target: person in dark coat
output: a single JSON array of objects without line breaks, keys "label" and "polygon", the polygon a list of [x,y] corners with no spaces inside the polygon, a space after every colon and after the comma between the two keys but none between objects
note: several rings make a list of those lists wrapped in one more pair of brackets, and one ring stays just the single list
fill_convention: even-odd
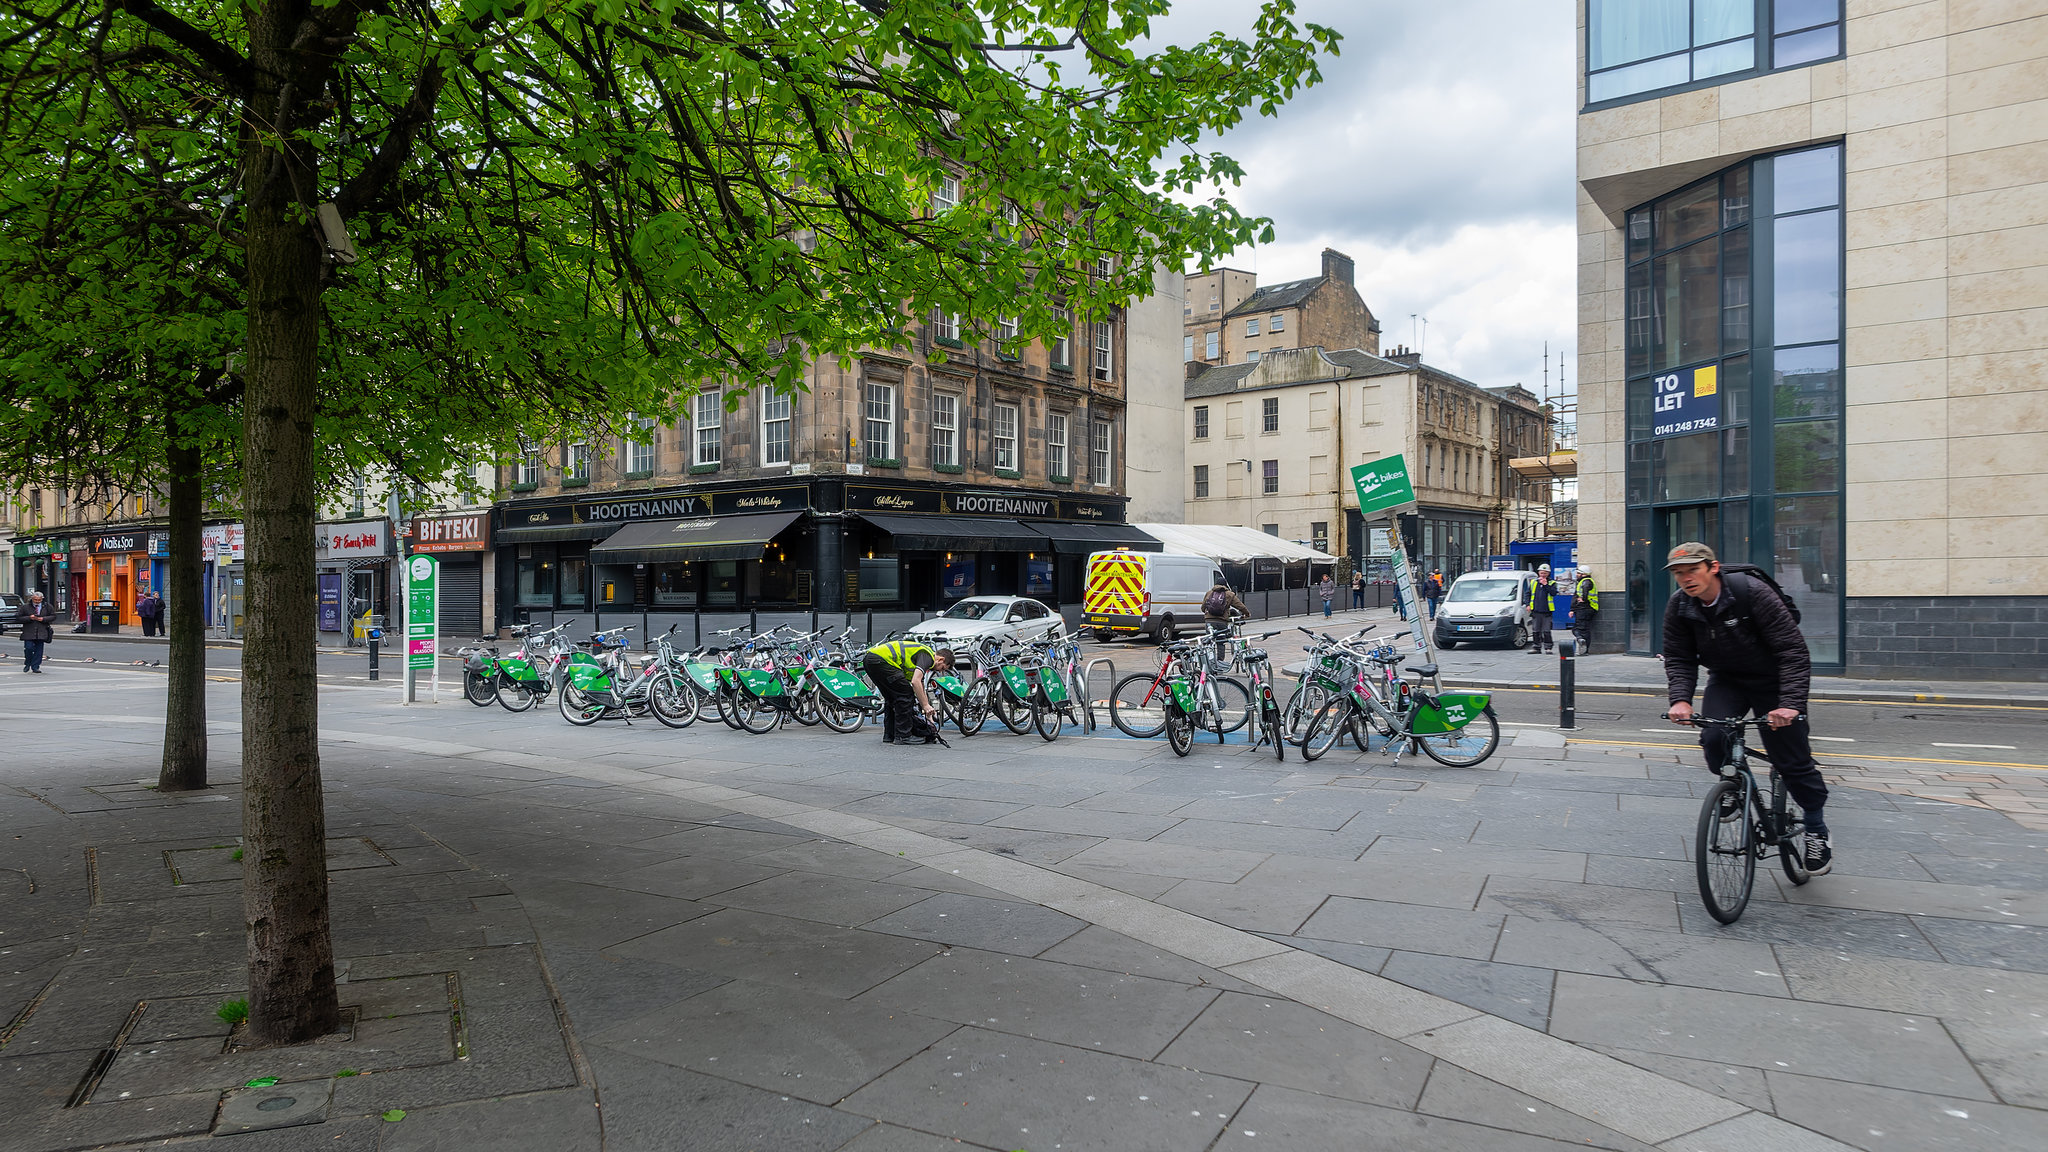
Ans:
[{"label": "person in dark coat", "polygon": [[29,594],[29,602],[18,618],[23,643],[24,673],[41,674],[45,645],[54,638],[53,622],[56,614],[48,605],[42,592],[34,591]]},{"label": "person in dark coat", "polygon": [[1529,584],[1525,606],[1529,611],[1528,627],[1531,641],[1530,653],[1554,652],[1553,631],[1554,614],[1559,591],[1549,564],[1543,564],[1538,567],[1535,580]]},{"label": "person in dark coat", "polygon": [[931,675],[948,673],[954,664],[951,649],[932,647],[920,641],[907,639],[882,642],[868,649],[863,658],[863,668],[884,698],[883,739],[886,744],[903,745],[941,743],[936,726],[939,716],[934,689],[929,683]]},{"label": "person in dark coat", "polygon": [[[1770,585],[1742,573],[1723,572],[1710,546],[1692,541],[1671,549],[1666,566],[1679,584],[1665,611],[1663,646],[1670,720],[1686,724],[1695,714],[1692,702],[1700,667],[1710,671],[1699,713],[1710,718],[1737,719],[1754,712],[1764,717],[1763,741],[1767,755],[1805,815],[1804,855],[1808,871],[1819,876],[1831,868],[1831,843],[1823,811],[1828,791],[1811,751],[1806,713],[1812,666],[1807,643],[1784,603]],[[1717,769],[1728,760],[1729,734],[1709,727],[1699,734],[1708,767]]]},{"label": "person in dark coat", "polygon": [[137,600],[136,613],[141,622],[144,637],[157,636],[161,630],[161,623],[164,601],[154,593],[152,589],[144,587]]}]

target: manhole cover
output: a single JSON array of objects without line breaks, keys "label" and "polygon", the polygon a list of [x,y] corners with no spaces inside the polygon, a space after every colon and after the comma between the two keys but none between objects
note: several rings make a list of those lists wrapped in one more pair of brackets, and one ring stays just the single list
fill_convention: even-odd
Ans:
[{"label": "manhole cover", "polygon": [[276,1112],[291,1108],[297,1104],[297,1098],[289,1096],[278,1096],[264,1099],[255,1105],[256,1109],[261,1112]]}]

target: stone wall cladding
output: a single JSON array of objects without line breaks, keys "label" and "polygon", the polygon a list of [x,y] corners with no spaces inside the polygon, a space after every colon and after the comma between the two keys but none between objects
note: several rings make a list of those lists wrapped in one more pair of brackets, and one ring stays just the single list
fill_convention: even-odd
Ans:
[{"label": "stone wall cladding", "polygon": [[2048,597],[1968,597],[1850,597],[1847,602],[1847,675],[1873,678],[1989,680],[2048,682]]}]

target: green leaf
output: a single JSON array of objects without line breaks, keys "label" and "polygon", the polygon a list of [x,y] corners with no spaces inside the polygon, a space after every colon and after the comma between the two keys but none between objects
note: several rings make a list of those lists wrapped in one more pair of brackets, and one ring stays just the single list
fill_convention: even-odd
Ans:
[{"label": "green leaf", "polygon": [[392,1109],[386,1111],[381,1114],[381,1118],[385,1121],[395,1123],[403,1120],[407,1114],[405,1110],[401,1109]]}]

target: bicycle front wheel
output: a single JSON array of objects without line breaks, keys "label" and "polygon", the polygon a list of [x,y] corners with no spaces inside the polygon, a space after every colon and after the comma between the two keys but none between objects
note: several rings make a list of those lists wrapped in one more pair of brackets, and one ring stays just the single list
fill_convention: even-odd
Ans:
[{"label": "bicycle front wheel", "polygon": [[1297,685],[1282,713],[1282,733],[1288,742],[1299,745],[1305,737],[1310,724],[1329,699],[1328,690],[1320,685],[1303,683]]},{"label": "bicycle front wheel", "polygon": [[1733,923],[1744,911],[1753,887],[1756,859],[1754,829],[1740,780],[1724,778],[1707,791],[1700,813],[1695,850],[1699,892],[1706,910],[1721,924]]},{"label": "bicycle front wheel", "polygon": [[1281,727],[1280,712],[1278,708],[1269,704],[1261,712],[1264,739],[1270,741],[1276,760],[1285,761],[1286,735]]},{"label": "bicycle front wheel", "polygon": [[1114,726],[1133,738],[1149,738],[1159,735],[1163,727],[1165,714],[1164,703],[1170,693],[1168,686],[1153,674],[1138,673],[1125,677],[1115,685],[1109,703],[1110,716]]},{"label": "bicycle front wheel", "polygon": [[540,697],[539,689],[530,690],[520,681],[508,681],[497,686],[496,697],[497,703],[508,711],[516,713],[530,710]]},{"label": "bicycle front wheel", "polygon": [[980,732],[985,724],[990,711],[993,686],[987,679],[980,679],[971,684],[951,708],[956,726],[963,737],[970,737]]},{"label": "bicycle front wheel", "polygon": [[745,693],[742,698],[733,704],[738,727],[751,734],[764,734],[775,728],[779,717],[777,708],[763,698]]},{"label": "bicycle front wheel", "polygon": [[1417,737],[1418,742],[1429,757],[1446,766],[1463,767],[1475,765],[1487,759],[1498,747],[1500,738],[1499,723],[1493,709],[1488,704],[1480,715],[1456,731],[1442,735]]},{"label": "bicycle front wheel", "polygon": [[698,704],[695,687],[683,674],[663,671],[649,685],[648,700],[655,717],[665,726],[678,729],[690,727],[698,719]]},{"label": "bicycle front wheel", "polygon": [[1335,696],[1327,701],[1310,722],[1303,736],[1302,753],[1304,761],[1314,761],[1329,751],[1351,727],[1353,703],[1348,696]]},{"label": "bicycle front wheel", "polygon": [[565,682],[558,697],[558,706],[563,717],[574,726],[590,726],[603,716],[606,706],[597,696],[583,691]]},{"label": "bicycle front wheel", "polygon": [[819,719],[832,731],[844,734],[856,732],[863,726],[864,716],[859,709],[827,694],[821,694],[818,700]]}]

